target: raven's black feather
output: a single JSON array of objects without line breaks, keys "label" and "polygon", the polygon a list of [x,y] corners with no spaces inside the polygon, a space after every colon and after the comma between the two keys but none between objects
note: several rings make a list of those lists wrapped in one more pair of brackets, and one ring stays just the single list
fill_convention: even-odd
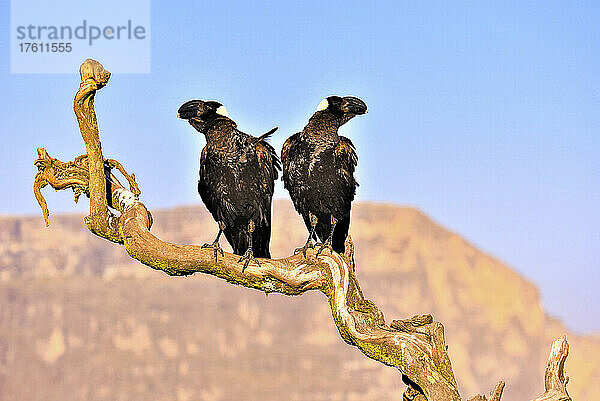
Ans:
[{"label": "raven's black feather", "polygon": [[339,253],[344,253],[344,243],[349,230],[351,205],[358,185],[353,175],[358,161],[355,148],[350,139],[338,135],[338,128],[356,115],[366,113],[366,105],[358,99],[349,97],[343,98],[335,96],[327,99],[327,107],[315,112],[302,132],[296,133],[286,140],[283,146],[282,154],[284,186],[289,192],[295,208],[303,218],[306,226],[310,229],[310,212],[317,217],[316,234],[324,243],[330,234],[332,225],[331,220],[332,215],[337,221],[332,239],[332,249]]},{"label": "raven's black feather", "polygon": [[[193,127],[205,135],[207,143],[201,152],[198,191],[207,208],[215,220],[225,224],[224,234],[235,254],[243,255],[249,246],[248,235],[252,235],[252,250],[255,257],[270,258],[269,246],[271,231],[271,207],[275,181],[278,177],[278,170],[281,170],[280,162],[273,147],[263,140],[267,137],[253,137],[238,130],[235,122],[228,117],[217,112],[221,105],[215,102],[189,101],[180,108],[179,116],[185,116]],[[255,225],[254,233],[248,234],[248,228],[251,219]]]}]

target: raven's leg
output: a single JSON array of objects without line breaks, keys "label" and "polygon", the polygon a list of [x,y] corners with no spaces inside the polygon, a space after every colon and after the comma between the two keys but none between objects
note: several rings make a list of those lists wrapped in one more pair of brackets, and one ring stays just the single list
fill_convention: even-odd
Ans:
[{"label": "raven's leg", "polygon": [[213,248],[214,252],[215,263],[216,261],[217,263],[217,254],[220,253],[222,257],[224,254],[223,250],[220,246],[219,241],[220,237],[223,232],[225,228],[225,224],[221,222],[218,223],[219,229],[219,231],[213,243],[207,243],[203,244],[201,248]]},{"label": "raven's leg", "polygon": [[312,243],[312,239],[315,235],[315,230],[317,223],[317,217],[309,211],[309,217],[311,228],[310,228],[308,237],[306,242],[304,246],[299,248],[294,249],[294,254],[301,252],[303,253],[304,258],[306,258],[306,253],[308,249],[312,249],[315,247]]},{"label": "raven's leg", "polygon": [[250,219],[248,226],[248,243],[249,245],[247,250],[243,256],[238,260],[238,263],[244,261],[244,265],[242,270],[242,274],[244,272],[250,262],[250,261],[254,261],[260,268],[260,264],[253,254],[252,243],[252,235],[254,231],[255,227],[254,222]]},{"label": "raven's leg", "polygon": [[332,244],[333,235],[337,221],[333,215],[331,215],[331,228],[330,233],[326,241],[321,246],[318,250],[316,256],[320,256],[319,255],[324,249],[328,249],[331,253],[333,253]]}]

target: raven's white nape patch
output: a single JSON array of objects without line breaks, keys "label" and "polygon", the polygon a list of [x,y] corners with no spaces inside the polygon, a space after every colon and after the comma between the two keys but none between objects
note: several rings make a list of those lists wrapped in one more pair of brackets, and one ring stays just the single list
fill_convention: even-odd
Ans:
[{"label": "raven's white nape patch", "polygon": [[217,114],[227,117],[229,117],[228,113],[225,107],[221,105],[216,111]]},{"label": "raven's white nape patch", "polygon": [[321,111],[326,109],[329,105],[329,103],[327,99],[323,99],[319,104],[316,110],[317,111]]}]

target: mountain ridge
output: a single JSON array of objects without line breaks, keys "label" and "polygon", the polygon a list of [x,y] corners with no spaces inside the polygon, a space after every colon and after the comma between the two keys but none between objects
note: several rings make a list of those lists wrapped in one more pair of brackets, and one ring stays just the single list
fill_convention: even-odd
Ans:
[{"label": "mountain ridge", "polygon": [[[173,279],[130,260],[123,248],[99,239],[85,230],[81,215],[51,215],[49,229],[44,229],[41,217],[0,217],[0,300],[8,312],[0,314],[0,332],[5,334],[4,344],[0,341],[0,399],[60,399],[68,385],[57,385],[43,398],[33,390],[24,397],[12,383],[18,382],[20,369],[32,368],[41,383],[49,377],[62,377],[67,383],[74,374],[73,366],[90,364],[100,372],[115,372],[133,382],[130,387],[109,374],[105,383],[97,383],[91,372],[79,374],[81,383],[89,383],[88,394],[77,399],[102,399],[107,397],[142,400],[150,387],[163,399],[248,399],[280,399],[283,390],[293,399],[401,399],[402,386],[398,373],[374,363],[340,341],[327,306],[315,293],[296,298],[263,295],[201,275]],[[416,208],[360,201],[354,206],[351,233],[355,242],[358,275],[364,294],[378,305],[388,320],[429,312],[445,325],[450,356],[463,397],[490,390],[499,379],[507,382],[504,400],[530,399],[543,392],[543,373],[551,341],[568,331],[561,322],[543,312],[537,287],[501,262],[439,224]],[[169,242],[201,244],[212,240],[217,226],[202,206],[181,206],[172,209],[155,211],[154,234]],[[567,360],[567,371],[571,378],[568,389],[575,400],[592,400],[600,397],[600,343],[597,336],[568,335],[572,353]],[[274,208],[272,254],[283,258],[305,240],[306,230],[289,202],[278,200]],[[236,359],[235,374],[243,376],[248,388],[229,387],[218,377],[231,377],[230,358]],[[202,385],[196,387],[185,384],[195,366],[204,366]],[[250,371],[265,379],[273,376],[278,384],[260,385],[248,376]],[[29,336],[34,348],[28,352],[18,338]],[[297,370],[310,377],[310,386],[297,378]],[[193,340],[199,330],[212,341]],[[90,391],[94,384],[106,389],[94,396]],[[168,366],[176,366],[176,372],[188,370],[171,377]],[[207,322],[206,327],[193,327],[192,322]],[[161,302],[163,290],[172,296]],[[336,387],[330,379],[342,375]],[[91,347],[88,354],[79,354],[84,347]],[[192,300],[203,306],[197,311]],[[89,344],[94,341],[102,345],[98,348]],[[19,351],[22,359],[10,354]],[[216,367],[207,369],[208,360]]]}]

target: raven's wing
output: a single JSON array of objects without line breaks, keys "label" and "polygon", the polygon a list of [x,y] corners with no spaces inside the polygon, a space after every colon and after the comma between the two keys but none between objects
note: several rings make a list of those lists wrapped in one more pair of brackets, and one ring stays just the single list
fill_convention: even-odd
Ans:
[{"label": "raven's wing", "polygon": [[355,187],[359,185],[354,178],[354,173],[357,165],[358,157],[354,145],[351,140],[343,136],[339,136],[339,140],[336,147],[335,154],[339,171],[344,179],[349,184]]},{"label": "raven's wing", "polygon": [[265,140],[277,130],[277,127],[257,138],[254,148],[260,172],[257,174],[261,180],[261,186],[264,190],[260,192],[259,208],[261,209],[260,214],[264,219],[261,224],[257,224],[253,236],[253,252],[256,257],[265,257],[270,258],[269,246],[271,231],[271,204],[274,191],[274,182],[278,177],[278,173],[281,169],[281,164],[275,149]]},{"label": "raven's wing", "polygon": [[223,174],[220,165],[212,159],[216,156],[209,154],[205,146],[202,151],[200,159],[200,164],[199,177],[197,189],[200,196],[205,205],[213,217],[218,222],[222,222],[228,225],[233,224],[236,209],[234,205],[226,195],[227,191],[223,190],[227,183],[222,181]]},{"label": "raven's wing", "polygon": [[282,152],[281,159],[283,166],[283,171],[282,178],[287,189],[290,185],[289,180],[293,162],[297,156],[296,153],[297,153],[296,149],[300,142],[300,133],[296,133],[288,138],[284,143],[282,148]]},{"label": "raven's wing", "polygon": [[260,167],[266,171],[270,184],[270,192],[273,193],[274,187],[274,182],[278,177],[278,173],[281,169],[281,163],[276,151],[267,141],[273,133],[277,131],[278,127],[275,127],[270,130],[256,139],[255,149]]},{"label": "raven's wing", "polygon": [[255,144],[255,149],[259,164],[260,168],[264,171],[269,183],[270,187],[270,191],[272,194],[274,187],[274,181],[278,178],[281,167],[281,163],[279,158],[277,155],[275,149],[271,145],[264,141],[260,141]]}]

